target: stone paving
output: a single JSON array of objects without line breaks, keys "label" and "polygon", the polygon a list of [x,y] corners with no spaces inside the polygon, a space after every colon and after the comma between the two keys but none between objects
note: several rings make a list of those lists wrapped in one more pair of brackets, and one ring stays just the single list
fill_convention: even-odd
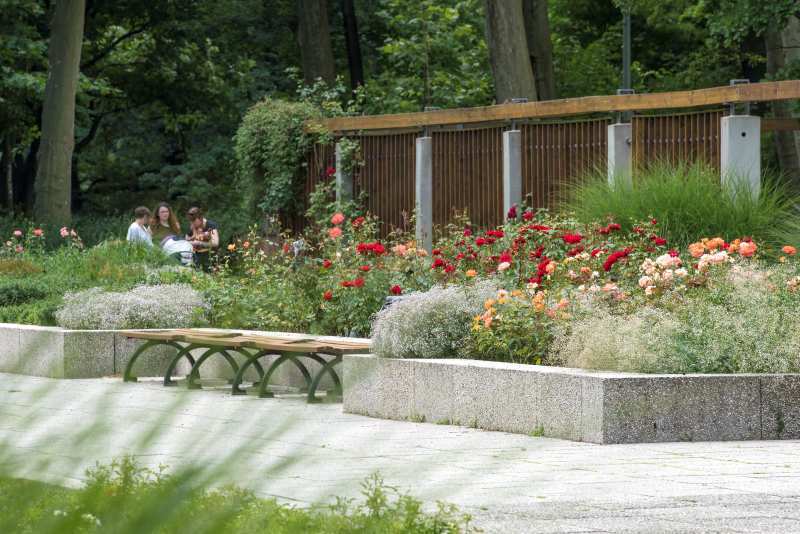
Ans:
[{"label": "stone paving", "polygon": [[0,374],[0,464],[16,475],[76,486],[88,466],[132,453],[145,465],[178,467],[193,464],[227,468],[219,481],[237,483],[264,495],[299,504],[331,500],[335,496],[358,496],[362,480],[378,470],[386,482],[429,502],[445,500],[474,515],[476,524],[489,532],[800,532],[800,441],[775,441],[596,445],[441,425],[379,420],[341,413],[341,405],[307,405],[299,396],[270,399],[230,396],[224,389],[187,392],[181,388],[163,388],[158,382],[121,383],[119,379],[61,380]]}]

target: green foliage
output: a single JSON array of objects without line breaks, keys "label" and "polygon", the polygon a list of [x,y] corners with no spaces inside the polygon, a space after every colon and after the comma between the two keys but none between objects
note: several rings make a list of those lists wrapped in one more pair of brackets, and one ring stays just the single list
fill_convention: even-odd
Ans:
[{"label": "green foliage", "polygon": [[703,237],[719,236],[730,240],[747,235],[775,246],[800,242],[800,235],[794,231],[800,227],[800,219],[796,207],[796,200],[783,185],[773,180],[766,179],[758,200],[753,200],[749,192],[743,189],[732,193],[723,191],[718,172],[702,165],[680,166],[657,165],[636,174],[632,187],[619,183],[610,186],[605,175],[595,175],[576,186],[568,206],[584,222],[597,221],[612,218],[628,230],[640,221],[653,217],[658,221],[664,237],[675,247],[685,246]]},{"label": "green foliage", "polygon": [[76,491],[41,483],[4,477],[0,478],[0,527],[5,532],[38,534],[68,532],[165,533],[210,533],[228,531],[280,534],[297,534],[311,532],[326,534],[362,533],[413,534],[449,534],[473,532],[469,515],[462,514],[453,506],[441,504],[432,512],[423,511],[421,502],[384,484],[379,475],[373,475],[363,483],[362,498],[357,501],[341,499],[331,506],[322,505],[304,509],[279,504],[275,499],[260,499],[251,492],[231,486],[210,490],[197,486],[198,474],[190,470],[173,475],[139,467],[131,458],[124,458],[88,471],[85,486]]},{"label": "green foliage", "polygon": [[11,306],[28,303],[32,301],[44,298],[48,295],[47,288],[41,284],[30,280],[0,279],[0,307]]},{"label": "green foliage", "polygon": [[316,108],[309,104],[272,99],[266,99],[252,107],[245,115],[235,137],[235,151],[237,162],[239,188],[246,214],[256,215],[258,209],[267,214],[295,211],[299,198],[303,166],[308,149],[312,146],[314,137],[304,130],[305,120],[321,116]]}]

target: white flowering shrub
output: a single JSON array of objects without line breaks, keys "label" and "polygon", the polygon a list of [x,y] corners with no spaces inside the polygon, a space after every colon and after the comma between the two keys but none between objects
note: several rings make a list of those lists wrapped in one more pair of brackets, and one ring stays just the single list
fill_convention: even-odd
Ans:
[{"label": "white flowering shrub", "polygon": [[65,294],[63,306],[55,313],[57,325],[71,329],[85,329],[92,330],[146,328],[176,328],[202,325],[209,310],[209,306],[198,292],[187,284],[169,284],[167,285],[139,286],[127,292],[111,292],[96,288]]},{"label": "white flowering shrub", "polygon": [[800,372],[800,285],[794,284],[793,270],[787,266],[766,268],[753,264],[745,266],[735,266],[712,279],[713,291],[703,291],[690,298],[673,295],[664,301],[615,313],[599,306],[587,307],[572,323],[559,328],[551,347],[552,357],[559,365],[592,369],[662,373],[777,373]]},{"label": "white flowering shrub", "polygon": [[382,357],[407,358],[443,358],[466,357],[465,350],[469,342],[472,318],[482,312],[484,301],[494,296],[498,288],[494,283],[485,280],[472,287],[459,286],[435,287],[426,292],[412,293],[381,311],[377,314],[372,326],[372,346],[375,354]]}]

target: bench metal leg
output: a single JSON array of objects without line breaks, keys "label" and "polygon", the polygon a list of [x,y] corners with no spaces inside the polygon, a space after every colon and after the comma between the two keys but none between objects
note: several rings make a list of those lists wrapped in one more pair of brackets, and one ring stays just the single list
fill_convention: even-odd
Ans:
[{"label": "bench metal leg", "polygon": [[136,350],[127,363],[123,376],[123,382],[137,382],[137,377],[132,374],[133,365],[144,352],[155,346],[170,346],[174,348],[179,352],[182,350],[182,346],[178,343],[173,341],[155,340],[148,340]]},{"label": "bench metal leg", "polygon": [[288,360],[293,360],[297,366],[297,358],[305,355],[298,353],[281,353],[279,357],[271,364],[259,385],[258,396],[262,398],[274,397],[273,393],[266,391],[271,377],[277,368],[282,364]]},{"label": "bench metal leg", "polygon": [[190,343],[182,348],[180,350],[173,358],[170,362],[164,376],[163,383],[164,386],[171,386],[176,383],[172,380],[172,375],[180,359],[186,357],[193,367],[196,363],[190,352],[198,349],[207,348],[203,345]]},{"label": "bench metal leg", "polygon": [[197,361],[193,366],[187,378],[187,385],[189,389],[200,389],[202,385],[197,381],[200,379],[199,370],[202,364],[214,354],[221,354],[226,360],[231,367],[234,375],[238,375],[240,368],[234,358],[230,355],[229,351],[239,352],[249,359],[250,353],[236,348],[218,347],[212,347],[207,350]]},{"label": "bench metal leg", "polygon": [[308,393],[307,400],[308,403],[317,403],[322,402],[322,399],[317,398],[315,394],[322,377],[326,372],[330,374],[334,382],[334,389],[325,396],[330,400],[340,400],[342,396],[342,387],[340,379],[333,368],[336,365],[342,362],[342,355],[337,355],[332,359],[325,363],[320,371],[315,375]]},{"label": "bench metal leg", "polygon": [[[232,391],[232,395],[239,395],[246,394],[246,391],[240,387],[243,380],[244,373],[249,365],[255,365],[259,369],[260,380],[252,385],[259,385],[265,380],[265,374],[258,361],[262,357],[277,354],[273,351],[263,350],[258,353],[249,359],[242,365],[233,382]],[[299,390],[303,393],[307,392],[312,380],[311,375],[306,366],[296,357],[287,358],[296,366],[303,376],[305,386]]]}]

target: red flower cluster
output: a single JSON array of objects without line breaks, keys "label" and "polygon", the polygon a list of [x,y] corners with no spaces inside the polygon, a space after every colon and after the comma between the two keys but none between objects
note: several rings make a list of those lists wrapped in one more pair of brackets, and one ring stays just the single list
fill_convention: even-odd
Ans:
[{"label": "red flower cluster", "polygon": [[333,295],[332,291],[328,290],[323,293],[323,299],[327,301],[328,301],[332,300],[333,296]]},{"label": "red flower cluster", "polygon": [[431,268],[434,269],[445,267],[446,263],[442,258],[438,257],[433,261]]},{"label": "red flower cluster", "polygon": [[545,225],[533,224],[534,225],[529,225],[527,228],[538,231],[543,232],[551,230],[551,227]]},{"label": "red flower cluster", "polygon": [[379,242],[377,241],[373,243],[359,243],[356,248],[358,253],[364,255],[372,253],[377,256],[379,256],[385,253],[385,247]]},{"label": "red flower cluster", "polygon": [[499,257],[498,259],[498,263],[508,262],[512,262],[512,256],[511,254],[507,252],[503,252]]},{"label": "red flower cluster", "polygon": [[577,255],[584,251],[585,247],[581,245],[575,247],[567,252],[566,254],[568,257],[572,257]]},{"label": "red flower cluster", "polygon": [[322,263],[322,267],[326,269],[330,268],[332,266],[332,262],[328,259],[324,259]]},{"label": "red flower cluster", "polygon": [[365,281],[362,277],[358,277],[353,280],[348,280],[342,281],[340,285],[345,288],[354,287],[360,288],[364,286]]},{"label": "red flower cluster", "polygon": [[371,268],[370,265],[361,265],[359,268],[360,271],[365,272],[369,272]]},{"label": "red flower cluster", "polygon": [[358,228],[362,226],[365,221],[365,219],[363,216],[359,216],[354,219],[351,224],[354,228]]},{"label": "red flower cluster", "polygon": [[400,295],[402,292],[402,290],[401,286],[397,285],[395,285],[390,288],[390,290],[391,294],[396,295]]},{"label": "red flower cluster", "polygon": [[563,241],[567,244],[576,244],[580,243],[583,238],[584,237],[580,234],[564,234],[566,235],[562,236]]},{"label": "red flower cluster", "polygon": [[465,228],[463,232],[463,234],[466,238],[467,237],[471,236],[473,232],[472,231],[470,228]]},{"label": "red flower cluster", "polygon": [[621,230],[621,225],[617,223],[611,223],[604,227],[601,227],[598,231],[601,235],[605,235],[609,234],[613,231],[617,231]]},{"label": "red flower cluster", "polygon": [[529,211],[525,211],[522,216],[523,220],[528,221],[532,220],[534,218],[534,214],[532,211],[528,210]]},{"label": "red flower cluster", "polygon": [[655,235],[651,235],[650,237],[650,241],[651,241],[657,246],[661,246],[666,245],[667,241],[666,239]]},{"label": "red flower cluster", "polygon": [[628,256],[632,250],[631,248],[626,248],[621,250],[615,251],[610,254],[603,264],[603,268],[606,272],[610,271],[610,270],[617,261]]},{"label": "red flower cluster", "polygon": [[486,232],[486,236],[490,237],[499,238],[503,238],[505,234],[502,230],[489,230]]}]

